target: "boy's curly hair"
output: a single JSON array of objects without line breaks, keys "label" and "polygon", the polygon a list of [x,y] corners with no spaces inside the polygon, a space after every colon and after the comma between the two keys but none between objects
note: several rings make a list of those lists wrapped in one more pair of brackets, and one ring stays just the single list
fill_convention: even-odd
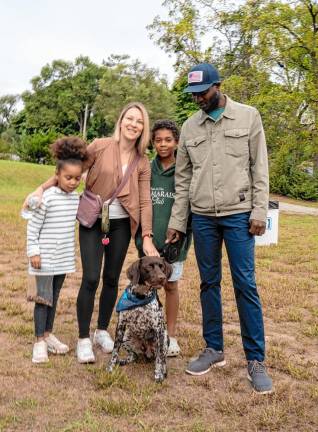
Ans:
[{"label": "boy's curly hair", "polygon": [[51,153],[56,161],[58,170],[62,168],[66,163],[76,164],[81,165],[83,161],[87,160],[87,145],[85,141],[80,138],[76,136],[71,136],[69,137],[64,137],[57,140],[50,146]]},{"label": "boy's curly hair", "polygon": [[178,142],[180,134],[179,129],[176,123],[173,121],[165,119],[160,119],[162,120],[157,120],[154,124],[151,131],[151,141],[153,142],[155,138],[155,132],[161,129],[166,129],[171,131],[176,142]]}]

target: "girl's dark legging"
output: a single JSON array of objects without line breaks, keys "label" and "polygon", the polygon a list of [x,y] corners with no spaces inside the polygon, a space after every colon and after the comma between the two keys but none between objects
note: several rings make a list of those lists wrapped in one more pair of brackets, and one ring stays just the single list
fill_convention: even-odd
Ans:
[{"label": "girl's dark legging", "polygon": [[34,312],[35,336],[38,337],[43,337],[45,332],[51,332],[53,328],[54,321],[57,303],[62,286],[66,276],[64,273],[60,275],[55,275],[53,278],[53,301],[52,306],[53,307],[38,303],[35,303]]},{"label": "girl's dark legging", "polygon": [[105,330],[107,329],[117,297],[119,276],[126,256],[131,236],[129,218],[110,219],[110,231],[108,235],[110,242],[107,246],[103,246],[102,241],[104,235],[101,230],[101,222],[100,218],[91,228],[86,228],[80,225],[79,232],[79,237],[83,274],[82,281],[77,300],[77,316],[79,328],[79,338],[85,338],[89,337],[91,319],[94,307],[95,294],[99,283],[103,257],[104,255],[104,265],[102,277],[103,283],[99,302],[98,329]]}]

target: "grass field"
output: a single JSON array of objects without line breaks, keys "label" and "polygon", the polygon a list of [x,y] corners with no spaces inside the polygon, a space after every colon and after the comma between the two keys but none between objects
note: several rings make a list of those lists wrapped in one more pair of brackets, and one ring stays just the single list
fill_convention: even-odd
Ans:
[{"label": "grass field", "polygon": [[[0,218],[1,224],[0,257],[0,431],[118,432],[122,431],[175,432],[268,431],[318,431],[318,217],[280,214],[280,238],[278,246],[257,248],[257,279],[264,310],[267,347],[267,363],[275,385],[275,394],[267,396],[254,395],[246,378],[245,361],[241,345],[239,324],[227,262],[224,258],[223,294],[226,367],[213,370],[204,376],[196,378],[186,375],[184,369],[187,361],[203,347],[199,298],[199,278],[192,249],[180,285],[181,301],[178,334],[183,356],[168,361],[169,376],[162,386],[153,384],[153,365],[136,364],[117,370],[111,377],[103,370],[107,356],[97,351],[97,364],[88,366],[78,364],[74,354],[77,335],[75,304],[81,276],[79,258],[77,273],[67,278],[59,303],[54,332],[70,345],[72,351],[64,357],[50,357],[50,363],[35,367],[31,362],[33,335],[32,305],[25,301],[27,280],[25,248],[25,223],[18,214],[24,196],[54,171],[52,167],[38,166],[29,164],[0,161]],[[137,257],[132,244],[124,268]],[[119,286],[121,290],[127,283],[124,270]],[[116,319],[114,315],[110,331],[113,335]],[[92,329],[97,321],[95,312]]]}]

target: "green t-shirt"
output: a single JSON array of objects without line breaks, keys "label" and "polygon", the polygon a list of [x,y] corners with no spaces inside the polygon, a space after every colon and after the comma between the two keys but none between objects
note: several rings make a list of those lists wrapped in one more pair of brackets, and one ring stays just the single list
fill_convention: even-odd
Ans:
[{"label": "green t-shirt", "polygon": [[[166,169],[162,167],[160,160],[158,156],[152,161],[151,168],[151,193],[153,212],[153,241],[156,248],[160,251],[165,244],[167,230],[175,195],[175,164]],[[188,229],[185,241],[179,257],[178,261],[184,261],[191,243],[191,230]],[[142,253],[142,242],[140,230],[137,231],[135,242],[140,254]]]}]

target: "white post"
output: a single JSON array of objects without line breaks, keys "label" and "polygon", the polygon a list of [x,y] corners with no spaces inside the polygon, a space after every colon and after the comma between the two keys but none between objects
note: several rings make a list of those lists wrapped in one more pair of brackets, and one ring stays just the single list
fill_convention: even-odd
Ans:
[{"label": "white post", "polygon": [[83,129],[82,136],[83,134],[83,139],[86,140],[87,128],[88,112],[88,104],[87,103],[85,107],[84,118]]}]

